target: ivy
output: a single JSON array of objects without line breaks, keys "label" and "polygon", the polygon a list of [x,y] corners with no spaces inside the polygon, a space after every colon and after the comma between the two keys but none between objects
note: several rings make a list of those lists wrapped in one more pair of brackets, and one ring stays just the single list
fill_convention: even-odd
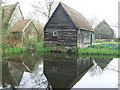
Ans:
[{"label": "ivy", "polygon": [[2,21],[4,18],[5,11],[4,8],[2,8]]},{"label": "ivy", "polygon": [[[5,23],[4,22],[2,26],[3,28],[3,29],[7,30],[9,26],[9,23],[8,23],[14,11],[17,5],[17,3],[15,7],[14,5],[13,9],[12,7],[10,11],[11,12],[9,16],[7,21]],[[5,17],[4,18],[5,15],[5,9],[3,7],[2,12],[2,21]]]}]

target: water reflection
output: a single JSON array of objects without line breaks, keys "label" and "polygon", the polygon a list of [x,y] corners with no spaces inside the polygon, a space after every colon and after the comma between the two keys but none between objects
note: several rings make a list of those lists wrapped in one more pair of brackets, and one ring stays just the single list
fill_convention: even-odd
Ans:
[{"label": "water reflection", "polygon": [[[3,78],[2,83],[4,87],[8,87],[25,88],[53,88],[51,89],[62,88],[70,89],[73,88],[80,88],[85,85],[86,85],[86,82],[91,82],[91,77],[96,77],[97,74],[102,75],[105,70],[109,71],[108,70],[108,67],[113,59],[114,58],[106,58],[86,57],[74,55],[60,54],[51,53],[51,54],[29,54],[11,57],[8,57],[4,58],[2,65],[3,68],[2,73]],[[117,64],[115,63],[113,64],[117,66]],[[99,79],[102,79],[106,76],[103,77]],[[112,66],[111,69],[114,69]],[[109,74],[112,72],[108,72]],[[99,78],[95,78],[96,80]],[[115,84],[118,82],[116,81],[114,82],[116,82]],[[85,86],[84,88],[86,88]],[[103,88],[102,86],[101,88]],[[111,78],[110,79],[111,81]]]},{"label": "water reflection", "polygon": [[106,66],[114,59],[112,58],[101,57],[97,58],[99,57],[94,57],[93,61],[94,65],[89,71],[91,74],[91,76],[100,75],[103,73],[104,68],[106,68]]},{"label": "water reflection", "polygon": [[11,84],[12,86],[19,85],[20,80],[23,74],[23,72],[18,70],[18,69],[15,68],[11,66],[9,62],[7,61],[6,61],[2,63],[2,65],[4,68],[2,71],[2,82],[4,86],[7,84]]},{"label": "water reflection", "polygon": [[[56,88],[72,88],[74,84],[80,80],[92,65],[93,65],[92,58],[87,57],[83,58],[85,57],[79,58],[73,58],[67,55],[63,56],[65,55],[61,55],[61,56],[56,58],[56,54],[55,56],[54,54],[50,56],[53,58],[45,57],[44,58],[44,73],[47,78],[47,79],[49,83],[52,87],[53,89]],[[62,60],[61,57],[64,57]]]}]

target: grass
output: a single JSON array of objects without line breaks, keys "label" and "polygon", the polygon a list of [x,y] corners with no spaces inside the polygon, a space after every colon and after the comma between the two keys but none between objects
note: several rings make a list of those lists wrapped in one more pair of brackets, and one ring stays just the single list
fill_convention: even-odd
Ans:
[{"label": "grass", "polygon": [[4,53],[15,53],[22,52],[26,51],[26,49],[17,47],[12,47],[14,48],[7,48],[2,51]]},{"label": "grass", "polygon": [[111,50],[99,49],[87,47],[86,48],[82,48],[77,50],[78,54],[92,55],[119,55],[120,53],[119,54],[118,50]]},{"label": "grass", "polygon": [[36,42],[38,43],[34,43],[35,47],[36,47],[35,51],[42,52],[50,52],[52,50],[48,47],[44,47],[44,46],[43,42]]},{"label": "grass", "polygon": [[[75,47],[70,49],[71,51],[82,55],[107,55],[120,56],[120,52],[119,51],[120,47],[120,43],[114,42],[97,42],[95,43],[94,44],[94,45],[86,47],[87,48],[75,48]],[[44,46],[43,42],[36,42],[38,43],[33,43],[34,47],[35,47],[35,51],[38,52],[42,52],[40,53],[47,52],[51,52],[51,50],[65,51],[66,52],[67,50],[68,49],[62,46],[57,47],[51,46],[53,47],[44,47]],[[2,45],[4,46],[3,48],[3,52],[4,54],[9,53],[15,53],[24,52],[28,50],[24,48],[14,47],[12,48],[8,45]]]},{"label": "grass", "polygon": [[[30,47],[25,48],[21,48],[14,46],[15,47],[11,47],[7,44],[3,44],[5,45],[2,45],[2,50],[3,54],[12,53],[18,53],[28,51],[26,50],[31,48],[33,48],[29,46]],[[43,42],[35,42],[37,43],[32,43],[32,45],[30,46],[34,45],[35,51],[40,52],[50,52],[52,50],[50,48],[46,47],[43,46]]]},{"label": "grass", "polygon": [[120,51],[120,44],[116,42],[98,42],[94,44],[94,45],[86,47],[87,48],[81,48],[77,49],[77,53],[79,54],[90,55],[114,55],[119,56],[120,54],[119,49]]}]

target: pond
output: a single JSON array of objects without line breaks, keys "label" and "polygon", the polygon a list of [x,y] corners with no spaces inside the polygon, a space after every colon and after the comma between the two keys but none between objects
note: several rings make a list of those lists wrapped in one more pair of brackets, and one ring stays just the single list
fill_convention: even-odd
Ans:
[{"label": "pond", "polygon": [[5,57],[3,58],[2,67],[2,85],[4,88],[8,88],[12,87],[17,88],[53,88],[51,89],[60,88],[67,88],[71,89],[74,88],[118,88],[118,58],[106,57],[85,56],[72,55],[56,53],[51,53],[43,54],[33,53],[31,54],[26,54],[15,56]]}]

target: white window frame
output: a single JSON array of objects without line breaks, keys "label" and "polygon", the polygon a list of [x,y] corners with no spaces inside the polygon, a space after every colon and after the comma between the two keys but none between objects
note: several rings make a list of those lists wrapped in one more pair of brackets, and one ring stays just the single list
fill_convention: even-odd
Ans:
[{"label": "white window frame", "polygon": [[52,33],[53,37],[58,37],[58,31],[53,31]]}]

